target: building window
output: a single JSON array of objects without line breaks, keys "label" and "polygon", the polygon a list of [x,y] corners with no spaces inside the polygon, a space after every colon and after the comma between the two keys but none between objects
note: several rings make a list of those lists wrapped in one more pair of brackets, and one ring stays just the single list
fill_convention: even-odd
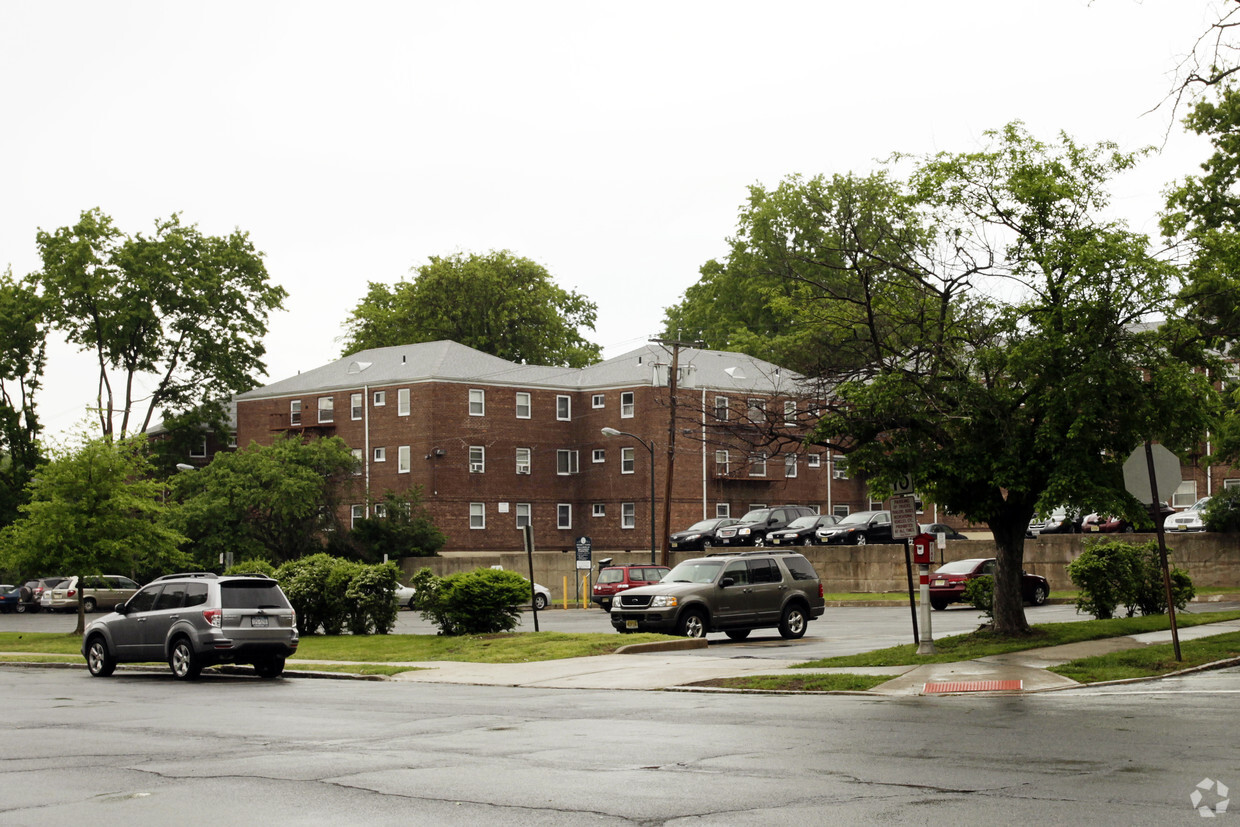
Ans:
[{"label": "building window", "polygon": [[384,407],[386,404],[386,391],[375,391],[372,398],[374,407]]},{"label": "building window", "polygon": [[410,413],[410,389],[406,388],[402,388],[397,390],[397,398],[398,416],[408,416]]},{"label": "building window", "polygon": [[484,503],[475,503],[469,504],[469,526],[471,530],[478,530],[485,529],[485,507]]},{"label": "building window", "polygon": [[848,461],[846,456],[837,454],[832,458],[833,472],[833,478],[839,480],[844,480],[848,479]]},{"label": "building window", "polygon": [[717,503],[715,509],[715,516],[721,518],[730,518],[730,503]]},{"label": "building window", "polygon": [[566,421],[571,420],[571,397],[564,395],[558,395],[556,398],[556,404],[557,420]]},{"label": "building window", "polygon": [[605,462],[605,449],[594,449],[592,452],[592,463],[601,463]]},{"label": "building window", "polygon": [[229,433],[228,442],[228,446],[231,448],[237,448],[237,434],[235,431]]},{"label": "building window", "polygon": [[750,422],[759,423],[765,421],[765,404],[763,399],[759,398],[748,398],[748,410],[747,414]]},{"label": "building window", "polygon": [[850,512],[849,506],[845,505],[834,505],[832,508],[832,514],[837,517],[840,518],[846,517]]},{"label": "building window", "polygon": [[362,466],[364,461],[364,453],[363,449],[352,449],[351,452],[354,462],[354,467],[353,474],[357,476],[362,474],[363,470]]},{"label": "building window", "polygon": [[411,469],[411,451],[410,446],[398,446],[398,473],[408,473]]},{"label": "building window", "polygon": [[626,503],[622,503],[621,529],[635,529],[636,523],[635,504],[631,502]]},{"label": "building window", "polygon": [[355,526],[357,522],[366,518],[365,504],[353,504],[351,507],[351,528]]},{"label": "building window", "polygon": [[1172,496],[1172,507],[1187,507],[1193,505],[1197,500],[1197,484],[1195,480],[1183,480]]},{"label": "building window", "polygon": [[605,407],[605,394],[594,394],[592,397],[592,407],[596,409],[603,408]]},{"label": "building window", "polygon": [[527,419],[531,418],[531,394],[527,392],[516,392],[516,418],[521,419]]},{"label": "building window", "polygon": [[362,402],[362,393],[352,393],[350,396],[350,411],[352,420],[361,420],[363,415]]},{"label": "building window", "polygon": [[748,475],[752,477],[762,477],[766,476],[767,455],[763,452],[759,452],[751,455]]},{"label": "building window", "polygon": [[729,400],[727,397],[717,396],[714,401],[714,416],[719,421],[727,421],[729,412]]},{"label": "building window", "polygon": [[718,450],[715,452],[716,472],[716,476],[727,476],[729,472],[729,452],[726,450]]},{"label": "building window", "polygon": [[485,391],[481,389],[469,389],[468,411],[470,416],[485,416]]},{"label": "building window", "polygon": [[572,508],[571,504],[557,504],[557,529],[572,529]]},{"label": "building window", "polygon": [[797,424],[797,405],[796,401],[784,401],[784,421],[785,425],[793,426]]},{"label": "building window", "polygon": [[821,457],[817,454],[807,455],[807,467],[813,469],[820,468],[821,462]]},{"label": "building window", "polygon": [[633,418],[635,405],[633,392],[621,392],[621,418]]},{"label": "building window", "polygon": [[377,447],[373,449],[373,462],[386,462],[386,447]]},{"label": "building window", "polygon": [[592,504],[592,516],[595,518],[600,518],[605,517],[606,511],[605,504],[599,503]]},{"label": "building window", "polygon": [[470,473],[485,473],[485,450],[484,446],[469,446],[469,469]]},{"label": "building window", "polygon": [[531,473],[531,449],[527,447],[523,448],[516,448],[516,461],[515,465],[517,474],[523,474],[527,475]]},{"label": "building window", "polygon": [[578,450],[573,450],[561,449],[557,451],[557,475],[564,475],[577,474],[579,471],[579,465]]},{"label": "building window", "polygon": [[292,400],[290,403],[290,425],[295,426],[301,425],[302,421],[302,402],[299,400]]},{"label": "building window", "polygon": [[797,456],[794,454],[787,454],[784,462],[785,470],[785,478],[796,478],[798,475],[798,469]]},{"label": "building window", "polygon": [[375,503],[373,507],[373,516],[377,519],[381,519],[386,518],[387,514],[385,503]]},{"label": "building window", "polygon": [[635,449],[631,447],[626,447],[621,449],[621,474],[632,474],[635,470]]},{"label": "building window", "polygon": [[1240,479],[1224,479],[1223,483],[1224,487],[1224,491],[1235,487],[1240,487]]},{"label": "building window", "polygon": [[515,507],[515,515],[516,527],[519,529],[531,524],[531,505],[528,503],[517,503]]},{"label": "building window", "polygon": [[200,440],[195,442],[189,451],[189,458],[205,458],[207,455],[207,439],[205,435]]},{"label": "building window", "polygon": [[318,423],[330,423],[334,422],[334,397],[319,397],[317,401],[318,419]]}]

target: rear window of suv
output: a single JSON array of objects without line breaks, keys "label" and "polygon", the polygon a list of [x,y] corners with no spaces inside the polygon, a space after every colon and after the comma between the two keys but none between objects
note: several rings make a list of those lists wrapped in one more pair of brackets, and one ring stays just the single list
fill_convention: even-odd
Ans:
[{"label": "rear window of suv", "polygon": [[290,608],[290,605],[276,582],[239,580],[221,583],[221,607],[227,609]]},{"label": "rear window of suv", "polygon": [[805,557],[798,556],[783,557],[785,564],[794,580],[815,580],[819,579],[817,574],[812,565]]}]

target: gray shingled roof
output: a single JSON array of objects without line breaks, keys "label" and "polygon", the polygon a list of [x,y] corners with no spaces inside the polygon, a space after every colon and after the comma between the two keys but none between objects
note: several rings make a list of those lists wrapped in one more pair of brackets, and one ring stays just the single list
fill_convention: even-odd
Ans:
[{"label": "gray shingled roof", "polygon": [[[239,400],[293,395],[365,386],[376,387],[430,381],[440,381],[575,390],[586,390],[647,385],[653,381],[655,366],[670,364],[670,353],[654,343],[583,369],[516,364],[448,340],[366,350],[238,395]],[[803,377],[745,354],[682,348],[679,359],[682,386],[722,391],[789,392],[794,390]]]}]

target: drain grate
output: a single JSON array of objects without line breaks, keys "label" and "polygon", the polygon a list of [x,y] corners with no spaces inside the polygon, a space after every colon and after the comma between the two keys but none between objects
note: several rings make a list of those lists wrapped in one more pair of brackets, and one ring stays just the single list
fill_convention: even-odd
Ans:
[{"label": "drain grate", "polygon": [[982,681],[965,681],[932,683],[928,682],[924,684],[923,694],[970,692],[993,691],[1019,691],[1023,689],[1023,680],[984,680]]}]

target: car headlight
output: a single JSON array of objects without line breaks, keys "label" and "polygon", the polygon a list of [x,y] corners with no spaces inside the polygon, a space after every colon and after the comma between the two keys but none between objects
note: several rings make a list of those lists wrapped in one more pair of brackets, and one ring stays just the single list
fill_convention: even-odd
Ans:
[{"label": "car headlight", "polygon": [[695,540],[701,537],[701,534],[693,534],[680,538],[685,541]]},{"label": "car headlight", "polygon": [[655,595],[650,604],[652,608],[666,608],[675,607],[679,604],[677,597],[669,595]]},{"label": "car headlight", "polygon": [[748,528],[742,528],[737,531],[738,535],[749,535],[752,531]]}]

